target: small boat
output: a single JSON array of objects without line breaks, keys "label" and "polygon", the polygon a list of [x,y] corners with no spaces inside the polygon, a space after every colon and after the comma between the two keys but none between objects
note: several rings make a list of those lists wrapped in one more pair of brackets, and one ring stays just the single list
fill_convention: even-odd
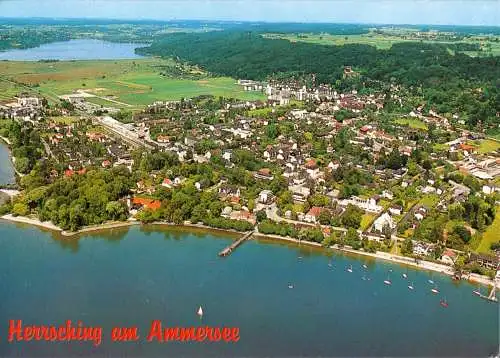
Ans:
[{"label": "small boat", "polygon": [[440,305],[445,308],[449,307],[448,306],[448,304],[446,300],[447,299],[443,299],[440,301]]},{"label": "small boat", "polygon": [[362,280],[366,281],[368,279],[364,276],[362,276]]},{"label": "small boat", "polygon": [[201,318],[203,315],[203,310],[201,306],[200,306],[197,312],[198,316]]},{"label": "small boat", "polygon": [[365,264],[364,264],[361,266],[365,269],[367,269],[367,265]]},{"label": "small boat", "polygon": [[435,287],[431,289],[431,292],[435,294],[439,293],[439,289],[438,291],[437,287]]},{"label": "small boat", "polygon": [[409,286],[408,284],[408,289],[413,290],[414,290],[413,281]]},{"label": "small boat", "polygon": [[434,281],[429,279],[428,282],[428,283],[433,284],[434,284]]},{"label": "small boat", "polygon": [[406,273],[403,273],[402,276],[404,279],[407,279],[408,277]]},{"label": "small boat", "polygon": [[354,272],[353,271],[353,269],[351,264],[349,268],[347,268],[347,271],[350,273]]},{"label": "small boat", "polygon": [[389,277],[389,274],[386,280],[384,280],[384,284],[389,285],[393,284],[392,283]]},{"label": "small boat", "polygon": [[481,292],[479,287],[478,289],[473,291],[473,295],[474,294],[478,296],[481,296]]},{"label": "small boat", "polygon": [[288,287],[289,289],[293,289],[295,287],[291,284],[289,284]]}]

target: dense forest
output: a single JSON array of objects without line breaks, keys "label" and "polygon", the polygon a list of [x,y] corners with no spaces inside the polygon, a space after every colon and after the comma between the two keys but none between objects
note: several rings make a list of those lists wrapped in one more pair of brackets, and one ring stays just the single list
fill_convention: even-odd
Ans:
[{"label": "dense forest", "polygon": [[[339,46],[311,44],[275,39],[267,39],[256,33],[232,31],[203,33],[183,33],[171,34],[155,40],[149,48],[137,49],[139,53],[172,57],[200,65],[210,72],[221,75],[258,80],[268,79],[271,75],[284,74],[295,76],[314,73],[318,82],[334,84],[338,87],[346,84],[359,90],[367,86],[381,86],[380,82],[402,84],[424,98],[430,106],[442,113],[460,113],[472,127],[480,123],[490,125],[499,122],[496,113],[500,111],[500,57],[474,58],[461,53],[451,54],[444,44],[412,43],[396,43],[388,50],[379,50],[372,46],[357,44]],[[355,80],[343,81],[343,66],[353,66],[361,75]]]}]

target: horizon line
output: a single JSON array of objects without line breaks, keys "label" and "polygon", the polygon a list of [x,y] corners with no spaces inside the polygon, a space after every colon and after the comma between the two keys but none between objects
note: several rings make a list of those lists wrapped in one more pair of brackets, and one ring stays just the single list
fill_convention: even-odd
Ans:
[{"label": "horizon line", "polygon": [[363,25],[367,26],[371,25],[382,26],[435,26],[458,27],[469,27],[500,28],[500,25],[476,24],[453,24],[449,23],[445,24],[433,23],[401,23],[369,22],[347,22],[337,21],[333,22],[321,21],[282,21],[260,20],[240,20],[236,19],[232,20],[223,19],[183,18],[159,19],[145,18],[120,18],[98,17],[72,17],[26,16],[19,16],[15,17],[11,16],[0,16],[0,20],[26,20],[30,19],[60,21],[75,20],[94,21],[111,21],[134,22],[155,22],[164,23],[178,21],[197,21],[229,23],[252,23],[275,24],[328,24],[332,25],[336,24],[355,25]]}]

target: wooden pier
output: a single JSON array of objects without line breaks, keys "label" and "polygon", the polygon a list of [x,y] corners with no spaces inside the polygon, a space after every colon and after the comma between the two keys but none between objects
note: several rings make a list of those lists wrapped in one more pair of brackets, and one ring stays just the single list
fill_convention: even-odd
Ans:
[{"label": "wooden pier", "polygon": [[253,232],[247,232],[246,234],[221,251],[218,255],[222,257],[224,257],[230,255],[234,249],[235,249],[239,246],[245,241],[249,239],[253,234]]},{"label": "wooden pier", "polygon": [[486,295],[480,294],[479,297],[484,299],[487,300],[494,302],[498,302],[498,298],[496,296],[496,282],[495,285],[492,287],[490,292],[489,295]]}]

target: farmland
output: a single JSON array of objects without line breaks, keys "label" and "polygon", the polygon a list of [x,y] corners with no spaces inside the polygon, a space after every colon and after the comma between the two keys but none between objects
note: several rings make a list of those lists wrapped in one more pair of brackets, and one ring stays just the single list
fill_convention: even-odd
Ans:
[{"label": "farmland", "polygon": [[98,96],[90,100],[95,103],[120,107],[142,107],[156,100],[177,100],[183,97],[187,98],[207,94],[251,100],[264,97],[259,93],[243,91],[236,83],[234,79],[226,77],[211,77],[198,70],[194,71],[183,68],[172,61],[159,59],[140,59],[142,60],[95,61],[28,62],[16,62],[4,61],[0,62],[0,93],[2,93],[0,100],[5,101],[24,90],[37,92],[54,101],[60,95],[71,93],[76,90],[82,90]]},{"label": "farmland", "polygon": [[480,36],[471,36],[467,38],[460,39],[454,38],[425,36],[419,37],[414,29],[397,29],[387,30],[373,29],[367,33],[363,34],[358,34],[344,35],[324,33],[287,33],[283,34],[277,33],[268,33],[264,35],[266,38],[279,39],[285,39],[294,42],[302,42],[315,44],[341,46],[352,44],[360,44],[372,46],[378,49],[385,50],[389,49],[395,44],[403,42],[413,42],[438,43],[448,45],[448,52],[453,55],[455,52],[455,45],[478,45],[480,50],[474,51],[470,50],[466,51],[460,51],[472,57],[481,56],[496,56],[500,55],[500,44],[497,37],[493,36],[488,37]]}]

